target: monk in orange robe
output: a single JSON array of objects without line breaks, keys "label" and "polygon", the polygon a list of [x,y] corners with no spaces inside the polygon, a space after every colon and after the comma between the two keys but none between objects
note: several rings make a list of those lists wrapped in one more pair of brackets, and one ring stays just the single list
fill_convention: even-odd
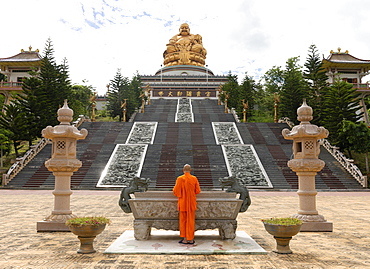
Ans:
[{"label": "monk in orange robe", "polygon": [[178,197],[179,225],[180,231],[180,237],[184,238],[178,242],[180,243],[185,244],[194,244],[195,220],[195,212],[197,208],[196,195],[201,192],[200,186],[197,178],[190,174],[191,170],[192,170],[190,165],[186,164],[183,169],[184,175],[182,175],[177,178],[175,187],[173,188],[173,192],[176,197]]}]

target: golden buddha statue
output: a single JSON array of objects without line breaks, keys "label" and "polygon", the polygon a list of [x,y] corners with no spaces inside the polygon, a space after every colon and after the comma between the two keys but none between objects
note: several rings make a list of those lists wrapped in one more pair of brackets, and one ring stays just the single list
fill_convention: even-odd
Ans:
[{"label": "golden buddha statue", "polygon": [[179,34],[172,37],[167,45],[167,49],[163,52],[164,62],[164,66],[183,65],[189,65],[204,66],[207,52],[202,43],[202,37],[196,33],[196,35],[190,34],[190,29],[188,23],[182,23],[179,29]]}]

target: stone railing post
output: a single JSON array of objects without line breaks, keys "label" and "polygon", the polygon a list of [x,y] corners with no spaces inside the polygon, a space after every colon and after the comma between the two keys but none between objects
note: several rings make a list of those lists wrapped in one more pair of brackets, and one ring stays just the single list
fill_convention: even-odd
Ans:
[{"label": "stone railing post", "polygon": [[323,127],[319,127],[310,123],[313,113],[312,108],[307,105],[305,100],[300,108],[297,109],[298,119],[301,123],[293,127],[292,130],[284,129],[282,133],[285,139],[293,140],[293,147],[294,159],[288,161],[288,166],[297,174],[298,178],[299,188],[298,192],[299,198],[299,207],[298,214],[293,216],[304,221],[300,231],[333,231],[333,224],[325,220],[324,216],[318,214],[316,207],[316,198],[317,192],[315,186],[315,175],[325,166],[325,162],[319,159],[320,147],[319,139],[326,138],[330,132]]},{"label": "stone railing post", "polygon": [[76,141],[80,139],[84,139],[88,133],[86,129],[79,130],[74,126],[69,124],[71,123],[73,114],[73,110],[68,107],[66,99],[64,105],[64,106],[58,110],[58,120],[61,123],[55,127],[49,126],[42,130],[42,136],[52,140],[52,157],[45,162],[45,166],[52,172],[55,177],[55,188],[53,192],[54,198],[54,209],[49,216],[45,218],[41,221],[37,222],[37,231],[43,232],[62,231],[69,231],[69,228],[65,224],[66,220],[75,217],[70,209],[70,196],[72,192],[70,187],[71,175],[81,167],[82,163],[76,157]]}]

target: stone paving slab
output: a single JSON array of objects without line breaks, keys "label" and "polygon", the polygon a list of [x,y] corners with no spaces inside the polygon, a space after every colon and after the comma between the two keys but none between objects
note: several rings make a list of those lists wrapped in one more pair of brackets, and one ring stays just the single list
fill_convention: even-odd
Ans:
[{"label": "stone paving slab", "polygon": [[238,215],[238,231],[244,231],[263,248],[267,251],[267,255],[181,255],[117,254],[104,254],[105,250],[124,232],[133,229],[133,218],[131,214],[123,213],[118,205],[119,191],[74,191],[71,197],[71,208],[74,214],[79,216],[96,215],[103,215],[111,218],[112,224],[106,228],[102,234],[97,236],[94,245],[97,252],[92,254],[77,254],[79,242],[75,235],[67,232],[49,233],[36,233],[36,222],[50,214],[53,207],[54,198],[51,191],[9,190],[0,190],[0,204],[1,208],[0,221],[0,268],[12,269],[17,268],[130,268],[156,268],[160,269],[177,268],[260,268],[370,268],[370,241],[368,226],[370,222],[369,205],[370,192],[319,192],[317,198],[317,210],[335,225],[333,232],[302,232],[293,238],[290,244],[294,253],[289,255],[283,255],[272,252],[275,247],[274,238],[266,232],[260,219],[274,216],[279,217],[295,214],[298,208],[298,195],[294,192],[251,191],[252,204],[247,212]]},{"label": "stone paving slab", "polygon": [[249,235],[242,231],[236,231],[236,237],[232,240],[222,240],[217,231],[196,231],[195,236],[197,239],[194,244],[179,244],[179,232],[158,230],[152,231],[148,240],[135,240],[133,230],[127,230],[106,249],[103,253],[112,254],[165,254],[163,255],[178,254],[194,255],[205,254],[227,254],[258,255],[266,254],[267,252],[252,239]]}]

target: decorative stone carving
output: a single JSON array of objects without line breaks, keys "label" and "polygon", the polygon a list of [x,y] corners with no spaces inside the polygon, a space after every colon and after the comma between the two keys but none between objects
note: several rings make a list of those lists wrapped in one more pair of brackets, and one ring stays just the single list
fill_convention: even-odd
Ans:
[{"label": "decorative stone carving", "polygon": [[[152,220],[140,220],[134,219],[134,236],[136,240],[148,240],[151,233],[151,228],[161,229],[168,230],[179,230],[179,225],[178,220],[162,220],[158,219]],[[235,238],[236,234],[237,224],[237,220],[195,220],[195,230],[218,229],[222,240],[231,240]]]},{"label": "decorative stone carving", "polygon": [[147,145],[135,145],[117,144],[105,168],[97,185],[99,187],[124,187],[129,186],[129,180],[136,177],[140,174],[144,157],[147,149]]},{"label": "decorative stone carving", "polygon": [[176,121],[174,122],[193,122],[193,115],[189,113],[177,113],[176,116]]},{"label": "decorative stone carving", "polygon": [[177,113],[192,113],[191,100],[186,98],[181,98],[183,99],[178,99]]},{"label": "decorative stone carving", "polygon": [[316,173],[322,170],[325,165],[325,162],[321,160],[318,159],[314,160],[316,159],[309,160],[311,159],[293,159],[288,161],[288,167],[290,167],[293,171],[298,172],[302,171],[311,172],[309,171],[314,172]]},{"label": "decorative stone carving", "polygon": [[284,129],[282,133],[285,139],[293,140],[293,150],[294,158],[288,162],[288,166],[295,172],[297,173],[299,186],[298,194],[299,196],[299,207],[298,214],[293,216],[304,221],[301,228],[301,231],[333,231],[332,223],[326,221],[322,215],[319,215],[316,209],[316,198],[317,192],[315,188],[315,176],[325,165],[324,161],[318,159],[320,148],[319,140],[328,137],[328,131],[323,127],[319,127],[308,122],[312,119],[312,108],[307,106],[305,99],[301,107],[297,109],[298,120],[302,122],[298,125],[293,127],[292,130]]},{"label": "decorative stone carving", "polygon": [[305,215],[299,214],[295,214],[291,217],[297,218],[305,222],[326,222],[325,216],[317,214],[313,215]]},{"label": "decorative stone carving", "polygon": [[230,187],[225,191],[228,192],[235,192],[239,194],[239,199],[243,201],[242,205],[240,208],[239,212],[243,212],[247,211],[247,210],[251,204],[251,199],[247,187],[243,186],[236,177],[226,177],[218,179],[221,183],[222,190],[226,187]]},{"label": "decorative stone carving", "polygon": [[243,185],[250,187],[256,186],[261,187],[271,188],[272,185],[264,168],[253,146],[254,145],[244,145],[243,141],[235,124],[236,123],[224,122],[212,122],[212,126],[217,144],[221,144],[229,175],[238,178]]},{"label": "decorative stone carving", "polygon": [[236,203],[220,203],[217,201],[211,201],[207,202],[205,201],[203,202],[198,202],[198,206],[197,207],[199,212],[197,212],[197,218],[200,219],[233,219],[234,215],[235,215],[235,211],[240,212],[240,205]]},{"label": "decorative stone carving", "polygon": [[[144,240],[148,239],[152,227],[159,229],[175,230],[179,230],[178,223],[177,199],[171,191],[150,191],[146,192],[134,192],[135,198],[127,200],[134,216],[134,232],[136,240]],[[203,192],[197,195],[197,206],[195,228],[196,230],[215,229],[219,229],[220,236],[224,239],[234,239],[237,226],[236,218],[243,201],[237,198],[235,193],[219,191],[213,191],[211,192]]]},{"label": "decorative stone carving", "polygon": [[[177,203],[172,203],[170,204],[166,201],[162,201],[158,200],[154,201],[146,201],[144,204],[142,201],[138,201],[132,200],[131,203],[135,209],[136,213],[136,217],[142,219],[142,218],[149,219],[163,218],[170,219],[178,219],[178,216]],[[125,212],[128,213],[130,212]]]},{"label": "decorative stone carving", "polygon": [[157,127],[157,122],[135,122],[127,139],[126,144],[151,144],[153,143]]},{"label": "decorative stone carving", "polygon": [[272,185],[265,170],[254,149],[253,145],[221,145],[224,155],[229,174],[229,175],[239,179],[242,185],[250,187],[258,186],[259,187],[272,187]]},{"label": "decorative stone carving", "polygon": [[134,221],[134,236],[136,240],[146,240],[149,238],[151,231],[152,224],[147,221],[135,220]]},{"label": "decorative stone carving", "polygon": [[191,100],[187,98],[180,98],[182,99],[178,99],[177,111],[175,117],[175,122],[194,122],[193,114],[192,109]]},{"label": "decorative stone carving", "polygon": [[81,161],[76,159],[76,140],[83,139],[87,136],[88,132],[86,129],[79,130],[74,126],[69,124],[73,118],[73,110],[68,107],[67,100],[65,100],[63,107],[58,110],[58,120],[61,121],[59,125],[53,127],[49,126],[42,130],[42,137],[52,140],[52,157],[44,163],[50,172],[51,170],[55,178],[55,188],[53,192],[54,198],[54,209],[51,214],[42,221],[37,222],[37,231],[69,231],[69,228],[65,225],[65,221],[71,218],[75,217],[70,209],[70,196],[72,192],[70,188],[70,182],[73,172],[78,170],[82,165]]},{"label": "decorative stone carving", "polygon": [[148,179],[136,177],[129,181],[129,186],[122,189],[119,201],[119,205],[124,212],[127,213],[131,213],[132,211],[128,202],[134,192],[147,191],[148,189],[148,185],[149,179]]},{"label": "decorative stone carving", "polygon": [[231,240],[235,238],[236,234],[235,232],[236,232],[237,225],[236,221],[232,222],[228,221],[230,222],[220,222],[218,223],[219,227],[218,227],[221,238],[224,240],[230,239]]},{"label": "decorative stone carving", "polygon": [[231,122],[212,122],[212,125],[217,144],[244,144],[236,126],[235,123]]},{"label": "decorative stone carving", "polygon": [[125,144],[117,144],[98,182],[97,187],[126,187],[130,185],[129,180],[140,175],[148,145],[153,143],[157,127],[157,122],[135,122],[132,128]]}]

